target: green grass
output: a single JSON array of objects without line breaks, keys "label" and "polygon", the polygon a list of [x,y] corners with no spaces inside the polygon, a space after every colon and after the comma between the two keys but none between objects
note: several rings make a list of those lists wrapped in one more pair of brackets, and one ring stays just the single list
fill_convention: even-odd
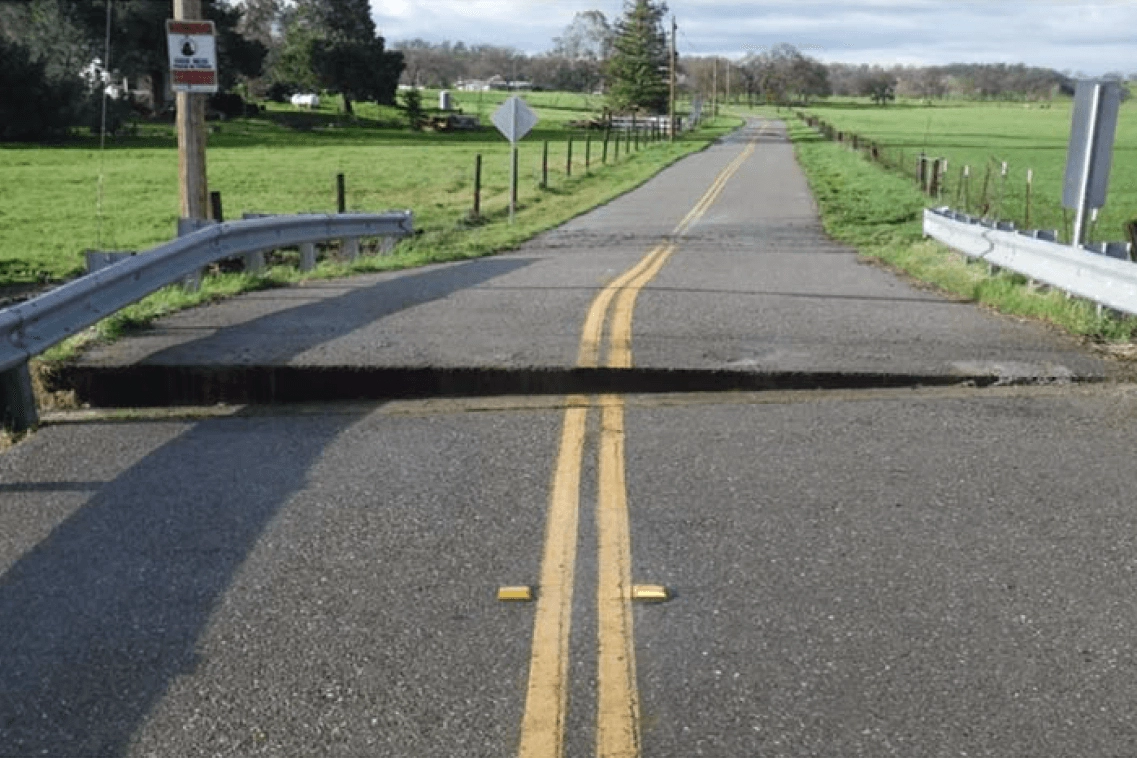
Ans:
[{"label": "green grass", "polygon": [[[328,102],[312,113],[272,103],[265,117],[211,123],[208,173],[210,189],[221,192],[227,218],[249,211],[286,213],[335,210],[335,174],[345,172],[349,210],[413,209],[416,228],[426,231],[422,244],[458,245],[465,252],[520,239],[516,233],[495,229],[508,205],[508,145],[491,125],[472,133],[412,133],[404,127],[397,109],[357,103],[355,119],[341,115],[336,102]],[[57,147],[5,144],[0,149],[0,286],[67,279],[83,272],[83,249],[142,250],[171,239],[178,214],[176,142],[171,124],[141,124],[135,134],[108,141],[107,150],[99,151],[97,139],[87,134]],[[584,181],[584,133],[569,131],[566,122],[596,115],[602,103],[599,97],[566,93],[532,93],[525,96],[542,119],[520,149],[521,227],[529,231],[551,226],[639,182],[680,155],[702,147],[734,122],[686,136],[675,147],[654,147],[628,158],[622,153],[619,168],[600,168],[600,147],[593,131],[593,179]],[[483,211],[493,226],[456,236],[452,233],[471,208],[475,154],[483,154]],[[542,142],[550,141],[550,187],[538,189]],[[483,93],[480,106],[484,124],[506,93]],[[565,177],[565,143],[571,134],[576,140],[573,179]],[[478,93],[455,93],[457,107],[478,113]],[[437,105],[437,94],[427,91],[424,102]],[[97,198],[101,182],[103,201],[100,215]]]},{"label": "green grass", "polygon": [[[566,120],[586,117],[581,96],[542,92],[533,98],[543,121],[520,149],[521,180],[516,224],[508,224],[508,144],[494,131],[465,134],[412,133],[396,126],[378,126],[387,116],[373,105],[356,107],[363,125],[355,124],[329,109],[301,115],[290,108],[274,107],[269,117],[304,118],[317,125],[302,131],[264,119],[229,121],[213,139],[209,158],[211,187],[222,190],[228,216],[247,209],[270,212],[333,211],[336,172],[346,173],[349,210],[412,209],[419,234],[399,245],[392,256],[365,255],[353,263],[339,262],[330,254],[313,273],[301,274],[291,265],[273,266],[261,277],[227,273],[206,277],[199,293],[171,286],[127,308],[45,354],[48,361],[66,360],[93,340],[114,339],[165,314],[246,291],[279,286],[310,278],[326,278],[484,256],[514,246],[636,187],[679,158],[702,149],[740,123],[729,116],[694,133],[680,135],[674,144],[655,143],[628,154],[622,144],[618,161],[612,144],[607,165],[601,165],[600,136],[593,132],[592,168],[584,170],[583,132],[575,133],[573,175],[565,175]],[[80,246],[76,240],[97,233],[93,209],[85,213],[74,186],[57,178],[64,175],[83,176],[98,155],[78,145],[53,148],[18,147],[0,151],[0,164],[25,162],[41,168],[24,176],[25,189],[39,176],[41,194],[72,198],[61,203],[68,211],[47,213],[36,204],[11,204],[25,215],[21,223],[0,227],[0,284],[75,275],[81,271]],[[119,186],[109,197],[129,197],[132,213],[109,212],[100,249],[143,249],[166,240],[175,222],[176,152],[172,146],[138,147],[135,143],[165,139],[162,128],[151,125],[104,154],[108,187]],[[482,219],[471,222],[474,157],[483,154]],[[541,141],[549,139],[549,187],[539,188]],[[56,247],[33,247],[47,231]],[[41,181],[50,172],[55,182]]]},{"label": "green grass", "polygon": [[1048,321],[1071,332],[1104,341],[1129,341],[1137,329],[1137,319],[1098,315],[1093,304],[1077,299],[1067,299],[1062,292],[1030,290],[1024,277],[1006,271],[989,277],[986,264],[971,260],[922,235],[922,210],[929,202],[908,177],[888,170],[837,144],[823,139],[800,121],[783,112],[799,160],[819,206],[825,228],[831,236],[856,248],[863,256],[885,262],[915,278],[966,299],[978,302],[1009,314]]},{"label": "green grass", "polygon": [[[882,108],[858,99],[813,105],[805,110],[842,130],[880,143],[887,157],[912,175],[920,152],[949,160],[943,202],[964,211],[967,204],[974,214],[987,208],[987,215],[1025,224],[1027,169],[1033,169],[1031,228],[1059,229],[1068,240],[1072,214],[1062,212],[1061,199],[1073,101],[1065,97],[1050,103],[996,103],[938,102],[930,106],[917,102],[902,102]],[[1137,101],[1122,106],[1118,127],[1108,202],[1091,232],[1093,240],[1126,240],[1122,224],[1137,217]],[[971,166],[971,176],[966,198],[959,185],[962,167]],[[1008,163],[1007,179],[1001,177],[1002,162]]]}]

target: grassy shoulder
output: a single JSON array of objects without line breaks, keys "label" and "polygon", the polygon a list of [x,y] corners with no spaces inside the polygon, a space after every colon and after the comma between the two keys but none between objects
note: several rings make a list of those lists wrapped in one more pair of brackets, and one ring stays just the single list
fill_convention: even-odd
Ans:
[{"label": "grassy shoulder", "polygon": [[1009,315],[1045,320],[1075,334],[1106,342],[1130,341],[1137,330],[1137,319],[1115,317],[1107,312],[1099,316],[1094,303],[1068,298],[1061,291],[1032,289],[1024,276],[1004,271],[991,276],[985,263],[973,261],[932,240],[922,237],[922,213],[929,201],[907,177],[886,171],[836,143],[824,140],[814,131],[786,113],[786,123],[798,157],[820,209],[823,223],[830,236],[857,249],[863,256],[881,262],[954,295],[994,308]]},{"label": "grassy shoulder", "polygon": [[716,122],[678,137],[674,143],[651,143],[616,157],[613,144],[607,164],[597,165],[598,154],[593,153],[591,169],[574,165],[573,176],[551,174],[548,188],[528,187],[521,194],[514,225],[508,224],[508,205],[500,200],[483,204],[484,214],[476,223],[470,220],[464,209],[444,215],[428,214],[425,225],[416,210],[416,227],[422,232],[398,245],[391,255],[363,255],[354,262],[338,261],[332,249],[314,271],[302,274],[293,265],[270,266],[263,275],[253,276],[241,273],[221,273],[204,278],[199,292],[189,292],[178,286],[168,287],[126,308],[45,353],[41,359],[49,364],[73,359],[77,353],[94,342],[112,340],[142,328],[163,315],[251,291],[295,284],[306,280],[335,278],[363,273],[406,269],[430,264],[476,258],[511,249],[529,239],[636,188],[668,166],[694,152],[700,151],[741,124],[740,118],[720,117]]}]

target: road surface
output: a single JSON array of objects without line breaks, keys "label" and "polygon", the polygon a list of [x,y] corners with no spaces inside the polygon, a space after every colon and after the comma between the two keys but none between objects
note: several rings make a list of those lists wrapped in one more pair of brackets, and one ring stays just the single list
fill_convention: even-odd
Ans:
[{"label": "road surface", "polygon": [[[1136,516],[1129,500],[1137,395],[1114,366],[1070,338],[918,289],[826,239],[780,123],[756,122],[709,150],[677,164],[641,189],[500,257],[255,294],[167,319],[151,332],[92,353],[72,377],[86,394],[110,405],[234,400],[250,376],[280,405],[206,405],[64,414],[0,459],[0,755],[724,756],[1134,755]],[[498,601],[500,587],[532,587],[532,602]],[[639,600],[664,587],[667,602]]]}]

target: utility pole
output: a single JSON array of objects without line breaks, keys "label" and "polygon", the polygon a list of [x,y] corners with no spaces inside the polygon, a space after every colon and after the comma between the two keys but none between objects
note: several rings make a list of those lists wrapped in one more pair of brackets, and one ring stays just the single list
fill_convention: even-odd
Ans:
[{"label": "utility pole", "polygon": [[712,103],[711,111],[712,119],[717,118],[717,96],[718,92],[717,87],[717,55],[713,59],[712,88],[712,95],[711,99]]},{"label": "utility pole", "polygon": [[677,23],[673,14],[670,45],[669,66],[669,82],[670,86],[669,103],[669,141],[673,143],[675,139],[676,123],[676,90],[677,86],[676,69],[676,45]]},{"label": "utility pole", "polygon": [[[206,142],[205,115],[206,95],[201,93],[177,92],[176,97],[176,111],[179,164],[180,217],[187,219],[204,219],[208,217],[208,188],[206,172]],[[174,0],[174,20],[202,20],[202,0]]]}]

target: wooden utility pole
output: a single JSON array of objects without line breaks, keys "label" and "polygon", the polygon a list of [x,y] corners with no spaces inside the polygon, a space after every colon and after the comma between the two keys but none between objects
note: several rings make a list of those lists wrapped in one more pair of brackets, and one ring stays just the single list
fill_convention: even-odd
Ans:
[{"label": "wooden utility pole", "polygon": [[[178,92],[176,96],[178,153],[179,159],[180,217],[188,219],[204,219],[208,217],[208,188],[206,170],[206,139],[205,116],[206,94]],[[202,20],[202,0],[174,0],[174,20]]]},{"label": "wooden utility pole", "polygon": [[677,23],[673,15],[670,44],[669,65],[669,82],[670,86],[669,103],[669,141],[673,143],[675,139],[676,123],[676,90],[677,86],[676,71],[676,45]]},{"label": "wooden utility pole", "polygon": [[717,55],[713,60],[711,111],[712,119],[717,117],[717,96],[718,92],[717,87]]}]

